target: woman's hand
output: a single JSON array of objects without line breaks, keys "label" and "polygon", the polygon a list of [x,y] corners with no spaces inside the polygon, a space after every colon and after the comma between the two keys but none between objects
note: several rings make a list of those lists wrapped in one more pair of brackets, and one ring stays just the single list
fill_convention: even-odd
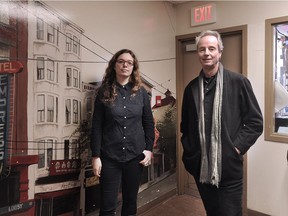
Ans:
[{"label": "woman's hand", "polygon": [[148,150],[144,150],[143,153],[145,156],[143,160],[139,162],[144,166],[148,166],[151,165],[152,153],[152,152]]},{"label": "woman's hand", "polygon": [[102,164],[100,157],[93,157],[92,159],[92,163],[93,171],[94,175],[100,177],[101,174]]}]

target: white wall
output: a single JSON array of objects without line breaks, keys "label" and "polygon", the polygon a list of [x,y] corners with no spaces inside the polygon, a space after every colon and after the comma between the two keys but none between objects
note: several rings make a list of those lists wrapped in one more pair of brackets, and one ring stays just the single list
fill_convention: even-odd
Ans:
[{"label": "white wall", "polygon": [[[89,82],[100,81],[107,66],[107,63],[103,58],[109,61],[113,54],[123,48],[128,48],[134,51],[140,63],[140,69],[145,79],[155,86],[156,90],[152,91],[153,97],[152,106],[156,95],[163,95],[159,92],[165,93],[168,88],[171,92],[176,93],[175,54],[175,42],[176,24],[175,11],[170,3],[158,1],[95,1],[46,1],[46,3],[85,30],[81,43],[102,57],[101,58],[82,47],[83,52],[82,61],[99,61],[104,63],[88,63],[82,65],[83,73],[82,77],[85,82]],[[109,51],[108,52],[98,46],[90,40],[94,41]],[[176,94],[172,95],[176,98]]]},{"label": "white wall", "polygon": [[[253,86],[264,115],[264,95],[265,31],[265,19],[288,15],[288,2],[262,1],[222,1],[215,1],[217,9],[217,20],[216,24],[190,28],[190,10],[193,5],[199,5],[206,2],[189,2],[181,4],[174,8],[169,3],[150,1],[129,1],[125,2],[117,1],[89,1],[85,2],[67,1],[47,1],[48,5],[52,6],[85,30],[84,34],[113,53],[123,48],[130,48],[136,53],[140,61],[166,59],[175,58],[175,35],[180,35],[198,32],[204,29],[217,29],[248,24],[248,76]],[[288,212],[288,171],[286,157],[288,145],[283,143],[265,142],[263,134],[248,153],[248,208],[274,216],[286,216]],[[159,84],[161,84],[175,93],[175,59],[162,61],[143,62],[139,65],[142,73],[155,81],[151,81],[159,91],[166,92]],[[83,78],[86,83],[100,80],[107,65],[106,63],[84,64]],[[87,40],[81,41],[92,50],[106,59],[110,59],[112,55]],[[83,53],[82,61],[104,61],[93,54]],[[153,97],[160,92],[153,91]]]},{"label": "white wall", "polygon": [[[217,13],[217,22],[213,24],[197,27],[190,27],[190,10],[192,6],[206,4],[209,2],[188,2],[177,6],[176,10],[177,24],[176,35],[180,35],[198,32],[205,29],[218,29],[241,25],[248,25],[248,77],[252,84],[262,110],[264,115],[265,106],[264,108],[265,70],[265,19],[275,18],[288,15],[288,2],[283,1],[279,2],[273,1],[215,1]],[[248,208],[254,210],[274,216],[288,216],[288,169],[286,157],[288,145],[284,143],[269,142],[264,140],[264,133],[258,140],[256,144],[249,150],[248,155]]]}]

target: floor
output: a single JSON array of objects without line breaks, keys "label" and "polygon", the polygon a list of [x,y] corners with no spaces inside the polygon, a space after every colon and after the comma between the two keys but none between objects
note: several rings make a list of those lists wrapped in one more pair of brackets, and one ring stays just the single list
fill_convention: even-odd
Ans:
[{"label": "floor", "polygon": [[[206,215],[202,201],[199,197],[188,195],[177,195],[176,190],[176,175],[174,174],[164,179],[157,184],[153,185],[139,193],[138,202],[138,212],[137,216],[204,216]],[[249,211],[244,215],[255,216],[271,216],[265,214],[247,210]],[[116,216],[120,216],[121,208],[121,202],[120,202],[116,212]],[[98,211],[97,211],[86,214],[86,216],[98,216]]]},{"label": "floor", "polygon": [[[201,199],[188,195],[174,195],[166,200],[147,210],[142,213],[138,213],[137,216],[204,216],[206,215],[204,209]],[[98,212],[94,212],[89,214],[91,216],[98,216]],[[116,215],[116,216],[120,216],[120,209],[119,209]]]},{"label": "floor", "polygon": [[188,195],[174,195],[174,196],[160,203],[154,207],[147,211],[141,214],[138,215],[140,216],[205,216],[204,206],[203,205],[201,199]]},{"label": "floor", "polygon": [[[138,214],[136,215],[143,215],[144,211],[146,213],[156,206],[159,207],[167,201],[172,197],[176,196],[176,181],[177,183],[176,177],[177,179],[176,173],[169,175],[157,183],[152,185],[147,188],[142,190],[140,188],[140,191],[138,195],[138,204],[137,202],[138,210]],[[121,214],[121,201],[119,201],[115,216],[120,216]],[[85,216],[97,216],[99,213],[99,209],[95,210],[97,211],[86,213]],[[163,214],[166,215],[168,214]]]},{"label": "floor", "polygon": [[[201,199],[190,195],[175,195],[153,207],[146,211],[136,215],[141,216],[205,216],[206,214]],[[249,216],[272,216],[266,214],[250,210],[246,210],[248,211],[242,215]]]},{"label": "floor", "polygon": [[176,181],[177,183],[177,177],[176,173],[168,176],[156,184],[151,186],[147,189],[139,193],[138,200],[138,216],[167,216],[171,215],[176,216],[205,216],[204,205],[203,207],[202,200],[196,197],[188,195],[177,195],[176,191],[177,186]]}]

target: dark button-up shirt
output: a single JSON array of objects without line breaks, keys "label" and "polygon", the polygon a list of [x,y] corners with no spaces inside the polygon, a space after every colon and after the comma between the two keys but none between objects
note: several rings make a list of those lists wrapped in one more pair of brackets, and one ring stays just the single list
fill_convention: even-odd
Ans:
[{"label": "dark button-up shirt", "polygon": [[217,75],[214,76],[210,78],[208,78],[204,77],[203,82],[204,80],[204,110],[205,130],[205,136],[207,151],[208,152],[210,151],[211,139],[212,119],[213,112],[214,98],[216,87],[216,85]]},{"label": "dark button-up shirt", "polygon": [[104,104],[97,95],[96,97],[92,123],[91,145],[92,155],[94,157],[106,157],[121,162],[126,162],[138,156],[145,150],[152,151],[154,139],[154,122],[149,97],[146,91],[143,87],[134,95],[131,95],[131,84],[124,85],[126,86],[117,85],[117,95],[113,104]]}]

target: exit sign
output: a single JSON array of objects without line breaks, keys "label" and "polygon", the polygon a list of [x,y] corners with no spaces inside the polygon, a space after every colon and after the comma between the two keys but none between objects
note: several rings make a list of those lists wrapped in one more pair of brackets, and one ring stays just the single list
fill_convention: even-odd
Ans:
[{"label": "exit sign", "polygon": [[216,7],[215,3],[210,3],[208,4],[199,6],[191,8],[191,26],[197,26],[207,24],[215,23],[216,21]]}]

